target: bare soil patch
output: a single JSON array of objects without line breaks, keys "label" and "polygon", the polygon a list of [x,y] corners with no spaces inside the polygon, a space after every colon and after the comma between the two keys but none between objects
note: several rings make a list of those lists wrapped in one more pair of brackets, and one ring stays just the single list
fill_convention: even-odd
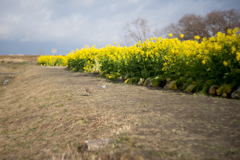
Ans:
[{"label": "bare soil patch", "polygon": [[5,79],[11,79],[15,77],[14,75],[18,73],[23,71],[24,69],[25,68],[29,66],[29,64],[37,64],[37,58],[40,56],[36,55],[0,55],[0,85],[2,85]]},{"label": "bare soil patch", "polygon": [[[124,84],[118,81],[110,81],[97,76],[96,74],[73,72],[65,68],[48,68],[29,64],[23,72],[15,75],[13,81],[5,86],[0,86],[0,159],[195,159],[240,159],[240,101],[236,100],[186,94],[169,90],[165,90],[159,87],[148,87],[129,85]],[[105,148],[99,151],[89,153],[81,150],[81,145],[86,140],[103,139],[112,137],[115,141]],[[89,97],[84,87],[87,87],[93,92]],[[106,85],[106,88],[102,88],[101,85]]]},{"label": "bare soil patch", "polygon": [[[28,63],[35,64],[37,63],[37,60],[39,56],[37,55],[0,55],[0,64],[10,64],[10,65],[17,64],[24,64]],[[0,73],[4,72],[6,71],[2,69],[4,68],[0,68]],[[6,66],[8,65],[4,65]]]}]

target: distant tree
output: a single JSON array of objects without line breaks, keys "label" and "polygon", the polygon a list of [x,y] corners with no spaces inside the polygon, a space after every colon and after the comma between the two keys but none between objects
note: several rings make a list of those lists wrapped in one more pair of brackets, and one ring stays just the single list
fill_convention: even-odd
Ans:
[{"label": "distant tree", "polygon": [[142,18],[138,17],[140,18],[135,19],[130,22],[126,22],[126,23],[123,27],[123,29],[125,33],[125,43],[128,45],[134,43],[138,43],[139,40],[143,42],[144,41],[148,38],[150,38],[150,34],[151,30],[149,26],[148,25],[148,21],[146,19]]},{"label": "distant tree", "polygon": [[152,36],[150,37],[158,37],[162,36],[162,32],[161,29],[155,28],[152,32]]},{"label": "distant tree", "polygon": [[206,37],[208,38],[216,35],[218,31],[225,33],[227,33],[227,28],[233,29],[236,27],[240,27],[240,11],[235,9],[231,9],[229,10],[222,11],[218,10],[215,10],[209,13],[204,17],[195,15],[196,14],[187,14],[182,17],[178,22],[179,23],[172,23],[165,27],[162,31],[162,33],[169,34],[167,33],[172,33],[174,38],[175,37],[179,37],[180,34],[184,34],[184,36],[183,40],[187,40],[192,39],[197,35],[201,37],[201,38]]},{"label": "distant tree", "polygon": [[223,11],[215,10],[207,14],[204,20],[205,26],[208,32],[209,36],[209,37],[214,36],[220,31],[224,33],[227,33],[227,30],[228,28],[233,29],[236,27],[240,28],[240,11],[235,9],[231,9]]}]

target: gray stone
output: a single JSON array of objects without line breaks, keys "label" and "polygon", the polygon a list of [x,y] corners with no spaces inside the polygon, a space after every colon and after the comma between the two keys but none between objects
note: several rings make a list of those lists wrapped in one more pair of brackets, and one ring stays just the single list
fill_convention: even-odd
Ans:
[{"label": "gray stone", "polygon": [[144,83],[145,78],[144,80],[144,78],[140,78],[140,79],[138,83],[139,85],[143,85]]},{"label": "gray stone", "polygon": [[11,80],[8,79],[4,80],[3,85],[4,85],[10,81]]},{"label": "gray stone", "polygon": [[144,86],[148,86],[152,84],[151,79],[152,78],[147,78],[144,83]]},{"label": "gray stone", "polygon": [[240,99],[240,86],[238,89],[231,94],[231,97],[234,99]]},{"label": "gray stone", "polygon": [[85,141],[85,146],[84,144],[85,149],[83,150],[88,151],[97,151],[102,148],[104,147],[112,141],[113,140],[108,138],[106,139],[90,140]]}]

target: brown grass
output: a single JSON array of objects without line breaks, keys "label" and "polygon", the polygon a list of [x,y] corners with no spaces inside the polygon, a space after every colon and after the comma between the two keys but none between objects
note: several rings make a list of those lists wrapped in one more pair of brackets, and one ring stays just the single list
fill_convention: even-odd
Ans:
[{"label": "brown grass", "polygon": [[[92,74],[73,72],[63,68],[49,68],[28,64],[26,68],[20,73],[15,75],[11,82],[6,85],[0,87],[0,159],[240,159],[240,104],[238,100],[226,99],[195,95],[189,95],[179,92],[175,92],[156,87],[147,87],[128,85],[115,81],[109,81]],[[85,140],[101,139],[102,138],[113,138],[114,142],[100,151],[91,153],[81,151],[80,147]],[[89,96],[85,91],[86,86],[94,93]],[[106,85],[105,90],[100,85]]]}]

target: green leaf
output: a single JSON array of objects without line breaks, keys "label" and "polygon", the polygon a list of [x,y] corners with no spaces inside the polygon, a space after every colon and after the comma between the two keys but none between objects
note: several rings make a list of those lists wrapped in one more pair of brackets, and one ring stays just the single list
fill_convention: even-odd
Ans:
[{"label": "green leaf", "polygon": [[186,89],[185,91],[190,92],[192,92],[196,86],[195,84],[190,84]]},{"label": "green leaf", "polygon": [[178,81],[173,81],[169,83],[171,84],[169,88],[175,90],[177,89],[177,85],[176,82]]},{"label": "green leaf", "polygon": [[149,77],[150,77],[150,72],[145,69],[143,70],[142,70],[141,74],[144,79],[145,77],[145,79]]},{"label": "green leaf", "polygon": [[219,95],[222,93],[223,87],[222,85],[221,87],[216,90],[218,96]]},{"label": "green leaf", "polygon": [[194,80],[190,77],[191,78],[187,79],[187,81],[185,82],[190,83]]},{"label": "green leaf", "polygon": [[224,92],[227,93],[227,94],[231,92],[231,84],[227,84],[225,85],[224,86]]}]

